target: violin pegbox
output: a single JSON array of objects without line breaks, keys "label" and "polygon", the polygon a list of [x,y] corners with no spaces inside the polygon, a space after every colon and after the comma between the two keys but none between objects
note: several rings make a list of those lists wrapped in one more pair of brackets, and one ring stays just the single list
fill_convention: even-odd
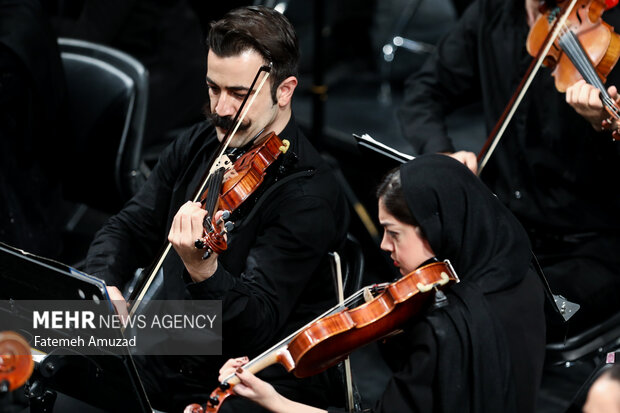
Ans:
[{"label": "violin pegbox", "polygon": [[618,125],[617,122],[618,122],[614,117],[610,117],[602,121],[601,126],[602,130],[609,131],[611,131],[612,140],[615,141],[620,141],[620,133],[618,129]]},{"label": "violin pegbox", "polygon": [[208,259],[213,252],[220,254],[227,249],[226,234],[234,229],[234,223],[231,221],[226,221],[231,217],[231,212],[227,210],[223,210],[221,216],[216,220],[209,214],[205,216],[203,223],[203,237],[196,240],[194,246],[198,249],[206,249],[202,259]]}]

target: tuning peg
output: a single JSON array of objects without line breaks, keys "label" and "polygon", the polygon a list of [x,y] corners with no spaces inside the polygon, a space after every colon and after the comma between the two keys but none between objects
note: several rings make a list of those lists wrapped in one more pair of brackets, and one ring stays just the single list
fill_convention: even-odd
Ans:
[{"label": "tuning peg", "polygon": [[194,244],[195,248],[199,249],[203,249],[205,246],[203,239],[199,238],[200,239],[196,239]]},{"label": "tuning peg", "polygon": [[211,249],[207,249],[203,255],[202,259],[205,260],[209,258],[212,253],[212,250]]},{"label": "tuning peg", "polygon": [[224,210],[222,216],[216,221],[216,225],[220,225],[222,223],[226,220],[230,218],[231,214],[230,211],[226,210]]},{"label": "tuning peg", "polygon": [[224,224],[224,229],[218,234],[221,236],[222,236],[226,233],[232,231],[233,228],[234,230],[234,223],[229,221]]},{"label": "tuning peg", "polygon": [[208,229],[212,228],[211,227],[211,217],[208,215],[206,215],[203,220],[203,228]]}]

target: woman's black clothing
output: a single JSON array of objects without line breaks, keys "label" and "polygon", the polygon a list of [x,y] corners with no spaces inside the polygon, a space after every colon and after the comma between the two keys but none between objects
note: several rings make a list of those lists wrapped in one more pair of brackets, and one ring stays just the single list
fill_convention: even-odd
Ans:
[{"label": "woman's black clothing", "polygon": [[403,335],[390,344],[391,354],[397,354],[396,364],[403,366],[391,379],[383,396],[373,411],[380,412],[533,412],[544,359],[545,328],[543,310],[544,295],[540,281],[530,265],[531,254],[526,233],[513,216],[467,168],[451,158],[441,155],[420,156],[401,167],[402,189],[412,215],[438,258],[451,260],[461,282],[450,287],[446,292],[449,302],[447,306],[429,310],[418,318],[411,320]]},{"label": "woman's black clothing", "polygon": [[[569,335],[588,327],[620,310],[620,279],[616,270],[620,265],[620,255],[612,253],[620,248],[620,219],[617,212],[620,207],[620,181],[609,178],[620,175],[620,144],[612,142],[609,132],[598,133],[565,102],[565,96],[556,90],[549,70],[543,68],[536,76],[497,148],[481,175],[482,179],[499,198],[516,216],[528,232],[535,252],[554,291],[583,306],[570,322]],[[475,101],[482,101],[487,132],[491,130],[499,118],[532,59],[525,49],[528,30],[522,1],[478,0],[471,5],[450,33],[444,38],[419,72],[408,79],[403,106],[399,112],[403,132],[418,153],[452,152],[456,149],[447,133],[445,118],[454,109]],[[620,9],[614,8],[603,15],[604,20],[616,28],[620,27]],[[619,85],[620,71],[616,68],[610,74],[607,85]],[[554,334],[558,339],[567,332],[561,326]]]}]

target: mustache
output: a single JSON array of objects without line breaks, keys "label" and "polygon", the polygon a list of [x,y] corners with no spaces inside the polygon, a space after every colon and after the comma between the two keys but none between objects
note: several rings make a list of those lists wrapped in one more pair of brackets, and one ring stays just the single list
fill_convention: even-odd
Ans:
[{"label": "mustache", "polygon": [[[215,113],[207,113],[206,115],[209,120],[217,127],[227,130],[231,130],[234,126],[233,117],[231,116],[223,116],[225,117],[220,116]],[[252,124],[250,120],[241,124],[237,130],[242,131],[249,129]]]}]

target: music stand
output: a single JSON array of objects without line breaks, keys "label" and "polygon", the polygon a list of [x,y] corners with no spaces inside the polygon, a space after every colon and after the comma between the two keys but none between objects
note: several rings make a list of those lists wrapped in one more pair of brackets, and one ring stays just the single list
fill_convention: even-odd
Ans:
[{"label": "music stand", "polygon": [[[153,412],[128,349],[126,354],[114,355],[106,352],[101,355],[59,355],[51,354],[40,358],[29,381],[31,393],[35,387],[42,397],[51,389],[99,408],[109,411]],[[21,300],[98,300],[103,303],[109,303],[109,311],[114,312],[104,282],[61,263],[31,254],[0,242],[0,300],[6,300],[10,307]],[[0,308],[0,314],[8,312],[11,323],[18,327],[27,321],[4,303]],[[55,395],[50,402],[53,406]]]}]

